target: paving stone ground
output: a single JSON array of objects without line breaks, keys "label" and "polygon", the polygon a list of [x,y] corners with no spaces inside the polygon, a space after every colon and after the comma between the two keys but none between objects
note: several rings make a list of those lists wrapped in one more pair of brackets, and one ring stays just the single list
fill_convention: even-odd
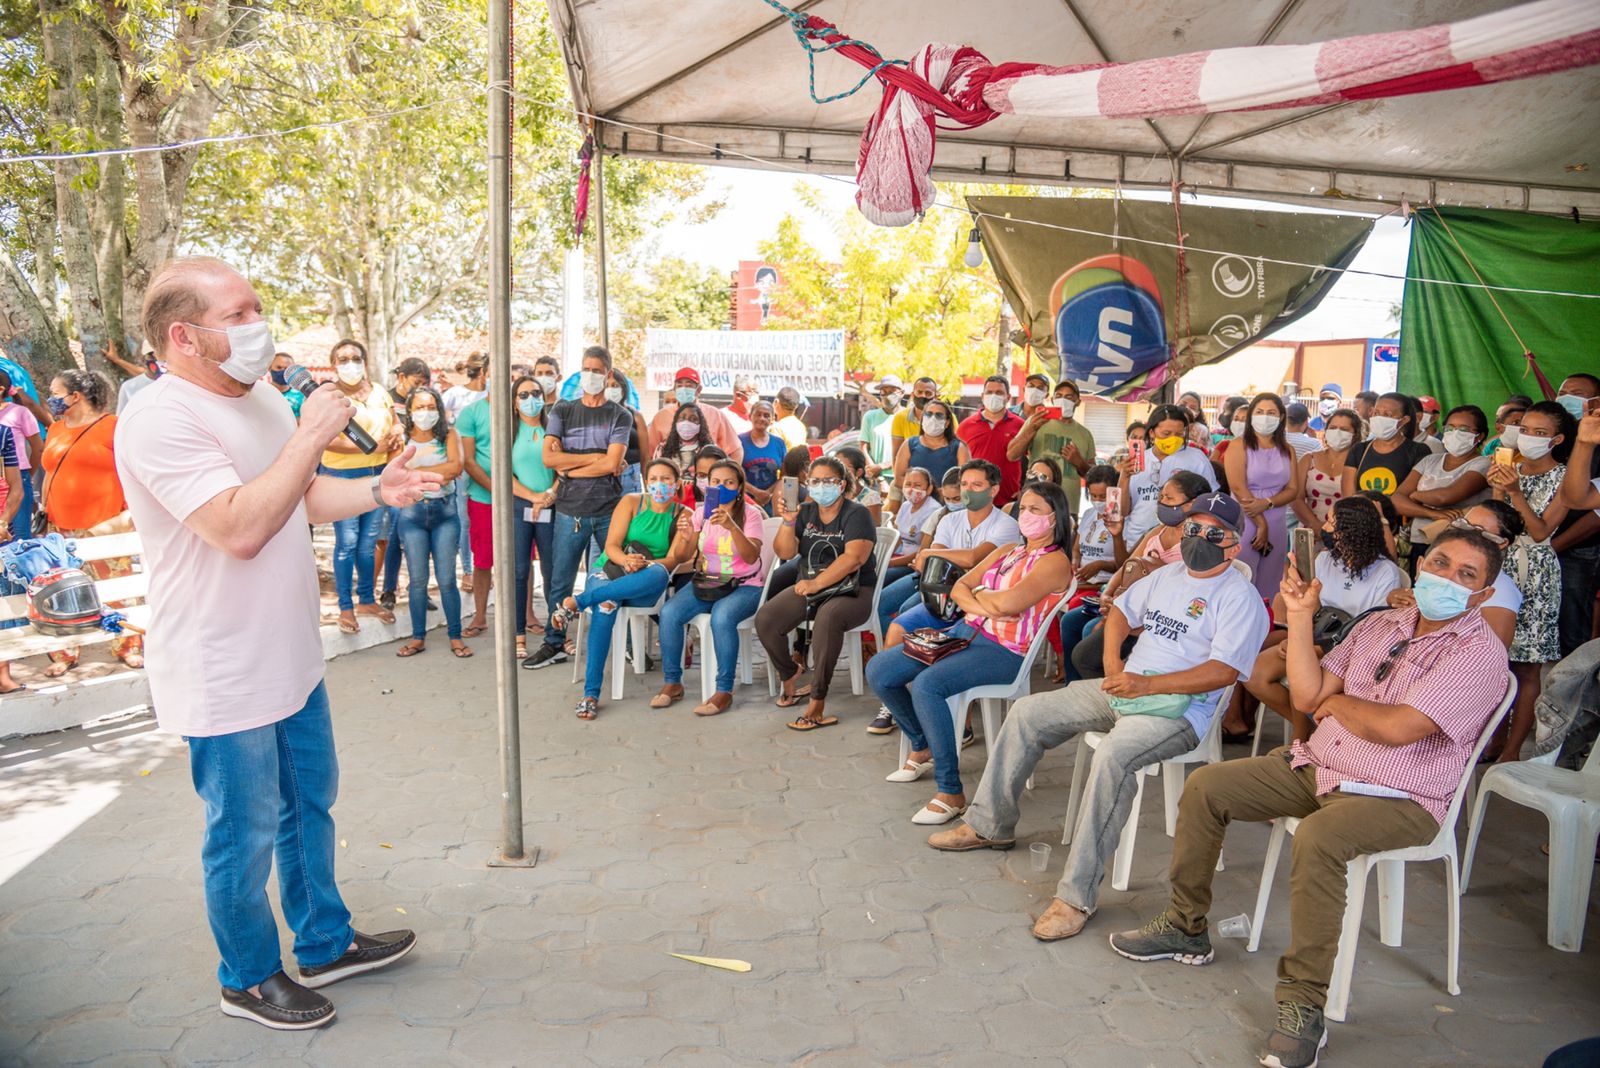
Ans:
[{"label": "paving stone ground", "polygon": [[[488,869],[500,822],[491,658],[454,661],[437,641],[426,656],[400,662],[382,646],[328,664],[342,768],[339,881],[361,928],[415,927],[420,948],[395,969],[330,987],[339,1019],[318,1033],[284,1035],[220,1015],[200,883],[200,808],[190,786],[183,746],[143,720],[0,743],[0,1064],[407,1066],[411,1065],[874,1064],[1140,1066],[1247,1065],[1271,1020],[1275,957],[1286,943],[1287,877],[1282,871],[1260,954],[1219,939],[1217,962],[1206,968],[1124,962],[1107,948],[1106,934],[1139,924],[1163,906],[1168,851],[1157,790],[1146,799],[1130,893],[1105,889],[1101,911],[1079,939],[1041,946],[1028,931],[1058,877],[1071,752],[1048,755],[1026,804],[1017,851],[949,856],[933,853],[909,818],[931,786],[885,784],[898,741],[863,732],[874,706],[839,679],[841,727],[802,735],[786,730],[761,686],[742,689],[732,712],[710,719],[646,709],[638,681],[593,724],[576,721],[567,668],[522,673],[527,836],[541,853],[533,870]],[[1325,1065],[1535,1065],[1555,1046],[1599,1031],[1600,927],[1592,916],[1585,952],[1566,955],[1546,947],[1543,824],[1535,813],[1495,803],[1472,892],[1463,900],[1462,997],[1444,992],[1443,865],[1415,866],[1407,875],[1405,947],[1383,947],[1376,934],[1376,893],[1370,893],[1349,1023],[1333,1025]],[[1231,829],[1215,895],[1217,918],[1251,909],[1268,832],[1247,824]],[[669,951],[745,959],[754,967],[742,976],[678,961]],[[1051,874],[1030,872],[1027,844],[1053,843]],[[986,754],[980,744],[963,757],[970,790]]]}]

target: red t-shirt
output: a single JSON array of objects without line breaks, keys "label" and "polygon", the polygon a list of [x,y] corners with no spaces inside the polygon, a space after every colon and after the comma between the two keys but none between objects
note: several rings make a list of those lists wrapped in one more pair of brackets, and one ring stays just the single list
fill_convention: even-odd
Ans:
[{"label": "red t-shirt", "polygon": [[995,506],[1003,507],[1014,499],[1020,488],[1022,467],[1021,460],[1007,460],[1007,446],[1025,426],[1023,419],[1006,409],[997,422],[990,422],[982,411],[969,417],[958,424],[957,437],[967,445],[972,458],[987,460],[998,467],[1002,474],[1000,489],[995,499]]}]

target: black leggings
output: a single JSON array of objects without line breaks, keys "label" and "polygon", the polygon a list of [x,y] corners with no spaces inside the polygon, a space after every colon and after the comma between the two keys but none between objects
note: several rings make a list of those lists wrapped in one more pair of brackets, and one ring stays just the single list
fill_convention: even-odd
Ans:
[{"label": "black leggings", "polygon": [[[829,599],[816,611],[812,627],[811,652],[812,665],[811,698],[825,699],[843,644],[845,631],[866,622],[871,613],[872,591],[864,588],[851,595],[838,595]],[[755,616],[756,633],[781,679],[788,680],[800,669],[789,649],[789,635],[807,619],[806,599],[789,588],[777,593],[769,592],[768,599]]]}]

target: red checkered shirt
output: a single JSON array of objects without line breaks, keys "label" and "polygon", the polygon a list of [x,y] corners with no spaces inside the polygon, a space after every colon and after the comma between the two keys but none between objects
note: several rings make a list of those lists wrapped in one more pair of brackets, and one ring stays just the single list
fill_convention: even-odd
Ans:
[{"label": "red checkered shirt", "polygon": [[[1322,667],[1343,679],[1345,694],[1368,701],[1416,708],[1436,724],[1438,731],[1408,745],[1392,746],[1359,738],[1331,716],[1322,719],[1306,743],[1294,742],[1292,767],[1315,764],[1318,795],[1329,792],[1351,780],[1403,791],[1441,822],[1487,720],[1503,698],[1509,675],[1506,649],[1475,608],[1421,638],[1413,638],[1419,617],[1416,608],[1374,613],[1322,659]],[[1397,642],[1412,638],[1383,682],[1376,681],[1376,672]]]}]

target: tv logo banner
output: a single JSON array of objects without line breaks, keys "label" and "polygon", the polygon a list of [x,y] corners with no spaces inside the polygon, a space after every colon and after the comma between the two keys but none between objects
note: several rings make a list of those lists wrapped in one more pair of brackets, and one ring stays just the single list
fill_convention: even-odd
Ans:
[{"label": "tv logo banner", "polygon": [[735,379],[747,376],[756,380],[762,394],[769,397],[784,385],[792,385],[808,396],[833,396],[844,388],[844,330],[779,331],[683,330],[650,328],[645,335],[646,390],[671,390],[677,369],[688,366],[699,371],[704,393],[731,394]]},{"label": "tv logo banner", "polygon": [[1043,356],[1058,358],[1060,377],[1072,379],[1085,392],[1123,400],[1143,399],[1187,370],[1212,362],[1311,311],[1340,274],[1364,243],[1373,221],[1345,216],[1185,206],[1183,213],[1186,283],[1180,303],[1173,207],[1164,203],[1054,197],[968,197],[1001,285],[1030,345]]}]

